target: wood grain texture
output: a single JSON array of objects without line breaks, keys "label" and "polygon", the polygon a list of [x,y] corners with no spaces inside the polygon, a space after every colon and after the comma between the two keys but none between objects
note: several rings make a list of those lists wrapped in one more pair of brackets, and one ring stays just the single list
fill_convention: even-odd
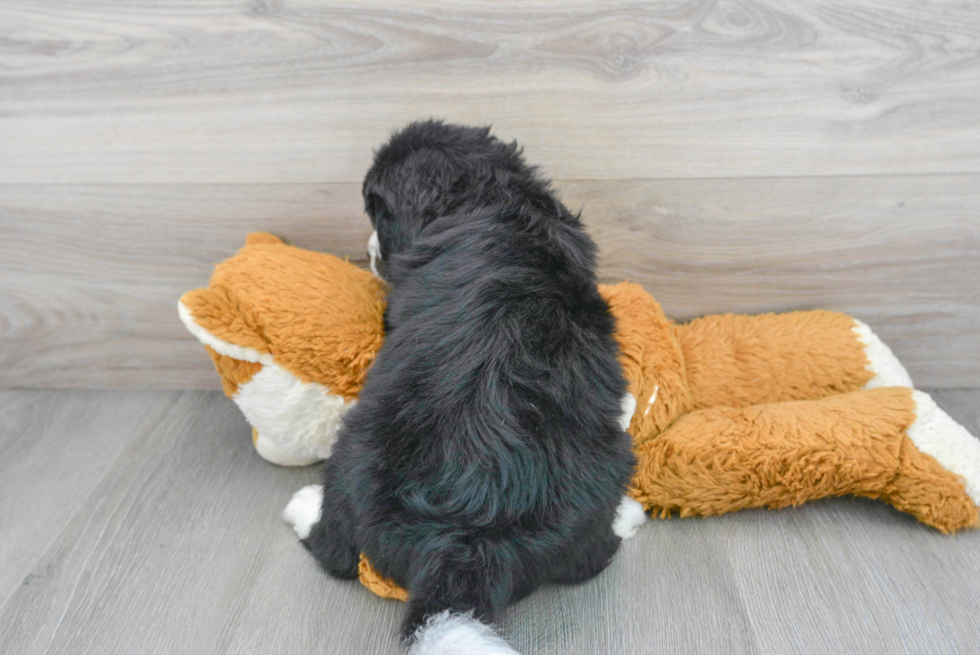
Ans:
[{"label": "wood grain texture", "polygon": [[[233,621],[260,568],[262,555],[282,527],[278,514],[296,475],[309,477],[309,472],[277,468],[257,458],[252,449],[247,425],[235,406],[217,394],[183,393],[157,422],[143,427],[72,518],[62,524],[59,537],[43,553],[32,573],[0,610],[0,640],[10,652],[53,653],[224,652],[231,633],[225,630]],[[132,394],[118,392],[99,408],[103,412],[132,405]]]},{"label": "wood grain texture", "polygon": [[755,313],[821,308],[841,311],[864,320],[892,347],[919,387],[959,387],[980,385],[980,283],[980,178],[973,176],[917,178],[852,178],[583,182],[569,187],[565,197],[573,207],[582,202],[585,219],[602,250],[602,275],[609,280],[633,279],[643,284],[674,319],[685,320],[708,313]]},{"label": "wood grain texture", "polygon": [[0,77],[0,180],[9,183],[311,183],[360,181],[373,148],[399,123],[431,115],[494,126],[503,137],[521,139],[531,158],[557,179],[596,179],[980,172],[980,7],[974,3],[865,0],[859,2],[703,1],[639,4],[625,0],[470,3],[412,0],[347,3],[305,0],[287,3],[271,0],[143,3],[127,0],[92,2],[3,0]]},{"label": "wood grain texture", "polygon": [[[283,469],[265,463],[252,451],[248,429],[233,404],[216,392],[149,392],[9,391],[0,393],[0,442],[8,456],[3,471],[31,471],[27,487],[3,485],[4,508],[23,518],[30,507],[63,505],[53,529],[20,531],[0,547],[0,640],[6,652],[22,654],[239,653],[397,654],[396,632],[404,606],[374,597],[354,582],[333,580],[321,571],[278,515],[293,491],[317,479],[317,469]],[[944,537],[882,503],[843,497],[778,511],[746,511],[715,518],[652,520],[622,548],[607,571],[584,585],[544,588],[505,611],[499,631],[525,655],[613,655],[741,653],[875,653],[970,654],[980,640],[979,530]],[[936,402],[976,434],[980,434],[980,389],[935,391]],[[89,447],[79,465],[94,465],[76,500],[66,495],[65,460]],[[76,433],[82,442],[44,457],[44,446]],[[113,422],[132,433],[119,442]],[[5,575],[9,562],[19,562],[17,576]],[[99,468],[98,454],[111,464]]]},{"label": "wood grain texture", "polygon": [[128,394],[123,402],[103,390],[68,394],[41,394],[24,391],[1,390],[0,396],[0,506],[0,605],[6,598],[6,594],[21,584],[29,584],[33,577],[28,576],[51,541],[61,533],[67,520],[79,511],[98,484],[137,435],[142,434],[158,422],[175,401],[177,392],[142,392]]},{"label": "wood grain texture", "polygon": [[[980,385],[980,210],[980,175],[918,177],[700,180],[559,181],[556,185],[568,205],[579,209],[601,249],[601,274],[607,282],[627,278],[642,283],[676,319],[727,311],[751,313],[821,307],[845,311],[864,319],[894,348],[921,387],[948,387]],[[236,252],[248,231],[270,230],[298,245],[348,257],[363,266],[370,227],[361,210],[358,185],[0,186],[0,307],[0,386],[67,388],[104,387],[217,388],[218,380],[207,357],[178,321],[174,307],[181,293],[206,284],[213,265]]]},{"label": "wood grain texture", "polygon": [[[923,528],[913,519],[879,502],[843,497],[776,512],[758,511],[739,514],[739,539],[730,541],[729,557],[762,653],[868,653],[967,654],[975,651],[980,639],[980,626],[975,618],[980,605],[980,564],[976,557],[980,543],[980,532],[974,530],[951,538]],[[976,436],[980,435],[980,390],[933,391],[935,401]]]}]

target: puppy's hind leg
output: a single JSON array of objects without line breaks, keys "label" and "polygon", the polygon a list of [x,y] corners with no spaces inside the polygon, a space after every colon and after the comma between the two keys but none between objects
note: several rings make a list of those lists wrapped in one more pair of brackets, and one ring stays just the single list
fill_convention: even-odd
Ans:
[{"label": "puppy's hind leg", "polygon": [[577,584],[592,578],[606,568],[618,549],[622,541],[633,537],[638,529],[647,519],[642,505],[628,496],[624,496],[618,507],[609,531],[597,538],[590,548],[586,549],[582,556],[556,578],[555,582],[562,584]]},{"label": "puppy's hind leg", "polygon": [[330,575],[340,578],[356,578],[358,574],[359,550],[355,540],[355,531],[353,508],[341,489],[328,459],[324,473],[324,486],[314,485],[303,488],[295,494],[283,513],[284,519],[291,524],[304,545]]},{"label": "puppy's hind leg", "polygon": [[587,581],[602,572],[609,564],[620,546],[622,539],[611,532],[598,539],[576,560],[554,579],[554,582],[561,584],[577,584]]},{"label": "puppy's hind leg", "polygon": [[623,540],[629,539],[634,536],[641,525],[646,522],[647,517],[642,505],[638,502],[628,496],[624,496],[619,504],[612,527],[613,532]]}]

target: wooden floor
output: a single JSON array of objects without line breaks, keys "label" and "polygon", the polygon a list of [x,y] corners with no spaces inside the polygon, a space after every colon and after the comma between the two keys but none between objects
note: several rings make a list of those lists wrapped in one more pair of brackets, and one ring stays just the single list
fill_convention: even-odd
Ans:
[{"label": "wooden floor", "polygon": [[[323,574],[278,515],[294,490],[317,479],[316,469],[284,469],[266,463],[252,452],[248,429],[236,407],[216,391],[23,391],[0,391],[0,591],[0,645],[9,654],[261,653],[394,654],[401,604],[376,598],[355,583],[336,581]],[[975,653],[980,635],[980,531],[945,537],[878,502],[843,497],[780,511],[748,511],[719,518],[649,521],[600,577],[582,586],[544,588],[507,611],[499,630],[526,655],[595,655],[790,653]],[[980,434],[980,390],[936,391],[937,402],[975,434]]]}]

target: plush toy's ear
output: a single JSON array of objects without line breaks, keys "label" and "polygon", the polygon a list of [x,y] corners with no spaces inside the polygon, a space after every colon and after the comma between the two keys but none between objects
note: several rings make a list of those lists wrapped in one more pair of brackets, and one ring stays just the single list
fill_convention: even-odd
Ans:
[{"label": "plush toy's ear", "polygon": [[213,285],[207,288],[198,289],[185,293],[179,300],[178,313],[185,326],[195,337],[221,355],[252,363],[271,363],[272,357],[269,345],[262,336],[247,304],[242,302],[234,291],[223,285]]},{"label": "plush toy's ear", "polygon": [[272,234],[264,232],[255,232],[247,235],[246,238],[246,245],[269,244],[283,244],[284,242],[278,237]]},{"label": "plush toy's ear", "polygon": [[[273,235],[252,234],[248,243],[237,255],[216,267],[207,291],[221,298],[209,300],[205,327],[216,337],[252,349],[261,354],[269,353],[276,364],[306,383],[315,382],[348,399],[356,398],[367,371],[383,341],[384,285],[371,273],[337,257],[285,245]],[[212,309],[216,304],[220,309],[218,317]],[[203,322],[194,312],[198,323]],[[230,308],[230,316],[223,311]]]}]

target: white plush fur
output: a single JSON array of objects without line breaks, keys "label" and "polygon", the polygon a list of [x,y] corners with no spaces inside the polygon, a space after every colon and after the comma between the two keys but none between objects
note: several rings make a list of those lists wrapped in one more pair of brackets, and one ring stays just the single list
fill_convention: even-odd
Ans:
[{"label": "white plush fur", "polygon": [[309,457],[299,456],[282,448],[278,443],[262,434],[258,433],[254,445],[257,452],[262,458],[272,463],[282,466],[297,467],[310,465],[322,460],[322,458],[316,457]]},{"label": "white plush fur", "polygon": [[865,353],[869,361],[867,369],[875,374],[865,385],[866,389],[898,386],[911,388],[913,384],[911,378],[902,364],[885,343],[864,323],[854,318],[855,325],[852,329],[864,347]]},{"label": "white plush fur", "polygon": [[248,381],[240,386],[233,398],[248,421],[259,433],[256,449],[262,457],[274,463],[287,466],[302,466],[326,459],[330,454],[341,419],[354,403],[316,383],[305,383],[275,363],[271,355],[227,342],[216,337],[199,325],[188,307],[179,301],[178,310],[181,320],[194,336],[220,354],[239,360],[262,364],[263,368]]},{"label": "white plush fur", "polygon": [[647,517],[641,504],[628,496],[624,496],[619,506],[612,526],[613,532],[623,540],[629,539],[633,537],[641,525],[646,522]]},{"label": "white plush fur", "polygon": [[369,239],[367,247],[370,263],[370,270],[376,277],[380,277],[377,267],[377,261],[380,257],[380,242],[376,231],[374,231]]},{"label": "white plush fur", "polygon": [[196,322],[190,309],[182,302],[178,300],[178,314],[187,329],[204,344],[210,347],[220,354],[239,360],[266,365],[274,363],[271,354],[261,353],[253,349],[233,344],[219,339],[206,330]]},{"label": "white plush fur", "polygon": [[283,519],[291,525],[300,539],[306,539],[309,535],[313,525],[319,521],[321,513],[322,499],[322,485],[309,485],[296,492],[282,513]]},{"label": "white plush fur", "polygon": [[632,394],[626,393],[623,397],[621,403],[621,410],[622,412],[620,420],[621,429],[625,431],[629,426],[636,409],[636,399]]},{"label": "white plush fur", "polygon": [[427,619],[425,624],[415,633],[408,649],[408,655],[520,655],[494,632],[491,627],[480,622],[468,614],[452,613],[446,610]]},{"label": "white plush fur", "polygon": [[931,456],[946,469],[962,478],[967,493],[976,504],[980,507],[980,439],[971,435],[965,427],[959,424],[938,406],[928,394],[916,390],[911,393],[915,404],[916,419],[907,432],[909,437],[921,451]]},{"label": "white plush fur", "polygon": [[263,436],[273,441],[283,450],[299,458],[326,459],[329,455],[336,437],[342,417],[356,401],[346,401],[343,396],[332,394],[325,386],[315,383],[305,383],[291,373],[273,363],[265,365],[248,381],[240,386],[233,398],[251,425]]}]

